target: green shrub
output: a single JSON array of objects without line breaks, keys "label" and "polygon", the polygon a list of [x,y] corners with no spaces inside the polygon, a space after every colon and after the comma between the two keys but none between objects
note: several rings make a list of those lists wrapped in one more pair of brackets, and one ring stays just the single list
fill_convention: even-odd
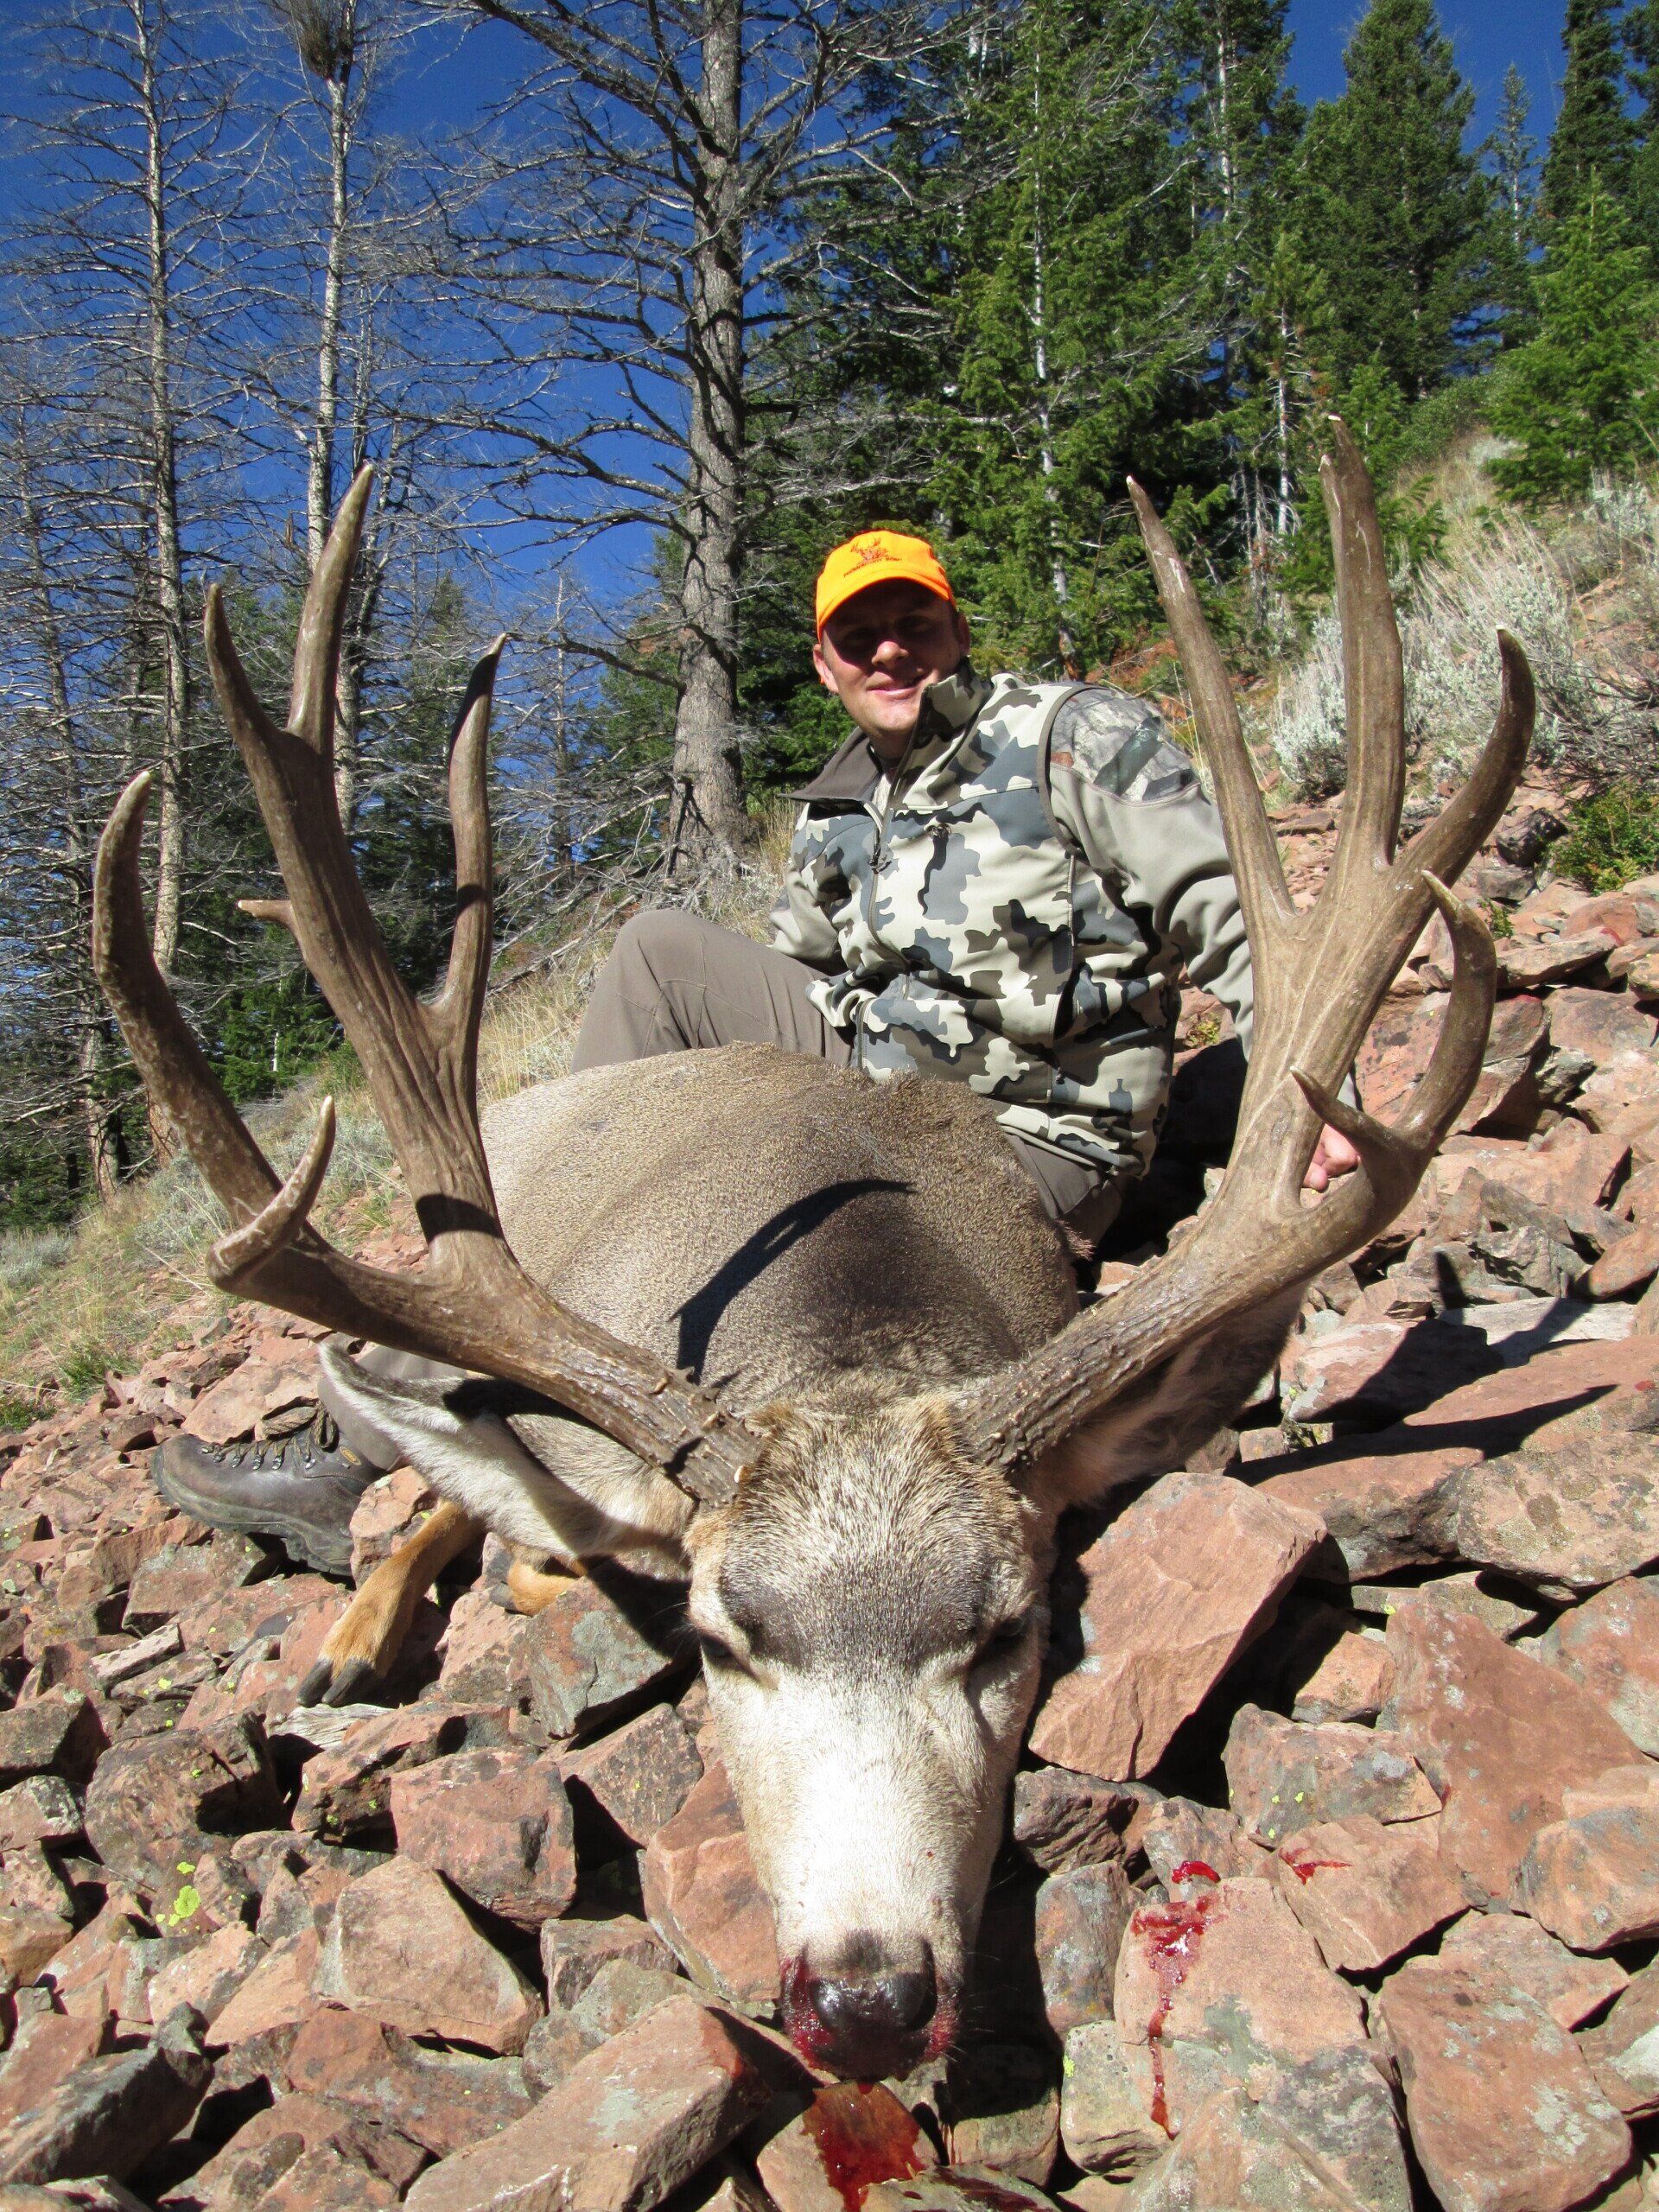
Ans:
[{"label": "green shrub", "polygon": [[0,1433],[16,1433],[28,1428],[41,1415],[43,1407],[38,1399],[12,1386],[0,1386]]},{"label": "green shrub", "polygon": [[70,1351],[60,1363],[59,1373],[65,1390],[77,1398],[87,1396],[102,1385],[106,1371],[118,1363],[105,1346],[96,1343],[83,1343]]},{"label": "green shrub", "polygon": [[1659,871],[1659,796],[1630,783],[1623,783],[1568,810],[1569,835],[1555,845],[1551,856],[1555,872],[1599,893],[1618,890],[1635,878]]}]

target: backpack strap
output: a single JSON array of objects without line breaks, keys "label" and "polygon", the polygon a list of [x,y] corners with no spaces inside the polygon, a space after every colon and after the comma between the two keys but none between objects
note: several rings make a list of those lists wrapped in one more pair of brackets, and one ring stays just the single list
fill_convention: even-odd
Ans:
[{"label": "backpack strap", "polygon": [[1081,857],[1081,848],[1076,836],[1059,823],[1053,806],[1052,746],[1055,725],[1062,710],[1084,690],[1099,687],[1079,682],[1065,687],[1052,702],[1046,716],[1038,743],[1036,772],[1036,790],[1049,830],[1060,847]]}]

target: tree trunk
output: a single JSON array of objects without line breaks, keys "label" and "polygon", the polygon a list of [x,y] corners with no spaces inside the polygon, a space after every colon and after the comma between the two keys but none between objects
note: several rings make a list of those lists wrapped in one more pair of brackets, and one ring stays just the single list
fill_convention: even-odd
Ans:
[{"label": "tree trunk", "polygon": [[161,796],[153,949],[162,974],[169,976],[175,964],[185,849],[185,764],[190,706],[190,680],[179,516],[176,443],[172,392],[170,270],[162,137],[150,0],[131,0],[146,137],[146,203],[148,220],[147,378],[150,435],[149,477],[163,660],[163,722],[157,775]]},{"label": "tree trunk", "polygon": [[691,304],[686,336],[690,400],[688,489],[683,511],[686,556],[680,588],[680,695],[676,719],[673,763],[677,808],[677,849],[698,854],[741,849],[748,836],[738,740],[737,670],[744,365],[741,117],[743,0],[709,0],[702,37],[697,159],[692,180]]},{"label": "tree trunk", "polygon": [[[340,401],[340,374],[348,224],[348,168],[352,131],[349,92],[351,60],[344,59],[324,81],[328,118],[329,197],[323,298],[318,343],[317,397],[308,471],[307,503],[308,559],[313,575],[320,561],[334,515],[336,485],[336,435]],[[336,799],[342,823],[350,835],[356,799],[358,715],[360,696],[360,676],[349,647],[342,653],[334,736]]]}]

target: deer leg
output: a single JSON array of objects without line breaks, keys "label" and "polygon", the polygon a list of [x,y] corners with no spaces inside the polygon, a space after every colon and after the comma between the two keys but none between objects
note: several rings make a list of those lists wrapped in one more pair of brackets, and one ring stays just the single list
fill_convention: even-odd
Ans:
[{"label": "deer leg", "polygon": [[583,1570],[577,1565],[550,1572],[537,1568],[523,1559],[515,1558],[508,1566],[505,1583],[519,1615],[536,1615],[570,1586],[571,1580],[581,1575]]},{"label": "deer leg", "polygon": [[327,1635],[317,1662],[298,1688],[298,1703],[344,1705],[371,1681],[384,1675],[394,1662],[412,1623],[416,1607],[445,1567],[480,1536],[484,1523],[447,1500],[438,1505],[418,1530],[373,1570]]}]

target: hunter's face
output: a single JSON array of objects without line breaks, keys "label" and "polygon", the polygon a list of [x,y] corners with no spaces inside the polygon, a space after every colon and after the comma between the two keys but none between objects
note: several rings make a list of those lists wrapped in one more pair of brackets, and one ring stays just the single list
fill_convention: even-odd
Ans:
[{"label": "hunter's face", "polygon": [[925,688],[956,670],[968,649],[968,626],[955,607],[923,585],[905,580],[871,585],[845,602],[828,620],[813,653],[823,687],[836,694],[881,760],[899,758],[914,731]]}]

